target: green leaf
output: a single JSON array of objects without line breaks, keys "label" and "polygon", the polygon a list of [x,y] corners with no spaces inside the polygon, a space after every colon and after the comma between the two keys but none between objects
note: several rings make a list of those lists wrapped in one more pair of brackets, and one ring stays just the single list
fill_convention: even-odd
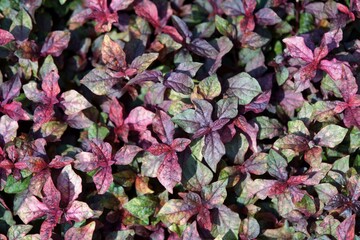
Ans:
[{"label": "green leaf", "polygon": [[316,143],[320,146],[326,147],[333,148],[341,143],[344,139],[348,130],[348,129],[338,126],[339,125],[330,124],[323,128],[315,135],[314,140],[318,142]]},{"label": "green leaf", "polygon": [[217,15],[215,17],[215,26],[216,28],[222,35],[233,38],[235,36],[235,32],[236,30],[234,26],[229,22],[225,19]]},{"label": "green leaf", "polygon": [[60,139],[63,134],[67,128],[67,124],[66,123],[62,123],[58,121],[49,121],[51,122],[44,123],[41,127],[41,131],[42,137],[46,138],[49,141],[60,141]]},{"label": "green leaf", "polygon": [[22,224],[20,225],[14,225],[9,228],[7,235],[9,239],[10,240],[18,240],[23,239],[26,235],[32,228],[32,226],[30,225],[26,225]]},{"label": "green leaf", "polygon": [[88,138],[91,139],[100,139],[104,140],[106,137],[110,132],[107,127],[99,126],[97,124],[93,124],[93,125],[89,127],[88,132]]},{"label": "green leaf", "polygon": [[337,188],[329,183],[322,183],[314,186],[315,190],[317,193],[320,200],[325,204],[327,204],[331,198],[337,194],[338,192]]},{"label": "green leaf", "polygon": [[48,55],[45,59],[39,71],[40,78],[43,79],[52,71],[58,72],[57,66],[55,64],[52,56],[50,55]]},{"label": "green leaf", "polygon": [[207,99],[211,100],[220,95],[221,91],[221,85],[218,79],[216,74],[214,74],[202,80],[199,84],[199,88],[200,92],[204,97],[206,99]]},{"label": "green leaf", "polygon": [[10,31],[14,36],[16,40],[23,41],[27,39],[29,39],[28,38],[33,26],[32,24],[32,20],[28,13],[27,13],[25,9],[22,8],[18,13],[13,21],[10,27]]},{"label": "green leaf", "polygon": [[22,192],[26,189],[28,188],[31,178],[31,177],[26,178],[22,180],[17,180],[11,175],[9,175],[7,179],[6,185],[4,189],[5,192],[10,194],[14,194]]},{"label": "green leaf", "polygon": [[152,196],[148,195],[144,195],[132,199],[124,205],[124,208],[129,211],[132,215],[142,220],[148,224],[149,224],[149,220],[148,218],[153,214],[154,214],[157,203],[156,199]]},{"label": "green leaf", "polygon": [[[220,206],[213,210],[213,217],[214,221],[211,233],[214,237],[220,235],[224,236],[228,234],[235,236],[235,237],[238,236],[239,229],[241,221],[239,215],[224,205],[220,205]],[[231,238],[229,239],[233,239],[235,238]]]},{"label": "green leaf", "polygon": [[267,117],[263,116],[261,116],[255,118],[255,123],[257,123],[259,127],[258,137],[260,140],[267,139],[271,139],[275,137],[280,136],[283,132],[283,127],[281,123],[276,119],[271,119]]},{"label": "green leaf", "polygon": [[173,122],[181,127],[185,132],[190,133],[195,133],[200,127],[200,125],[197,120],[195,114],[195,110],[193,109],[187,109],[179,114],[175,115],[172,119]]},{"label": "green leaf", "polygon": [[249,75],[248,73],[243,72],[239,74],[238,74],[233,77],[228,79],[229,84],[229,88],[227,92],[228,96],[236,96],[239,100],[239,104],[241,105],[245,105],[249,103],[258,95],[262,92],[261,88],[257,80]]},{"label": "green leaf", "polygon": [[268,172],[270,175],[275,177],[279,179],[280,180],[287,180],[288,176],[288,174],[286,168],[288,164],[286,159],[281,156],[280,154],[275,151],[271,149],[268,156]]},{"label": "green leaf", "polygon": [[213,174],[211,170],[202,163],[200,161],[196,160],[194,156],[192,155],[191,155],[182,166],[183,171],[182,172],[182,182],[185,188],[189,190],[190,191],[201,191],[201,189],[210,183],[213,177]]}]

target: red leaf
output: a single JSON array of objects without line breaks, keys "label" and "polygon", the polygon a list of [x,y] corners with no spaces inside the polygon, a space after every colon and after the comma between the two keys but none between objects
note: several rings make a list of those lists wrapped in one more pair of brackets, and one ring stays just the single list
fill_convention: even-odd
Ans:
[{"label": "red leaf", "polygon": [[70,32],[66,31],[54,31],[50,33],[49,33],[41,50],[41,52],[42,56],[51,55],[56,57],[60,56],[63,51],[67,48],[70,41],[70,36],[71,36]]},{"label": "red leaf", "polygon": [[148,149],[147,147],[147,151],[151,153],[153,155],[157,156],[161,155],[165,153],[172,152],[172,148],[169,146],[165,144],[157,143],[156,144],[152,144]]},{"label": "red leaf", "polygon": [[292,186],[296,186],[301,184],[306,181],[309,177],[308,175],[300,175],[298,176],[293,176],[289,177],[288,181],[287,179],[287,184],[291,185]]},{"label": "red leaf", "polygon": [[146,20],[151,23],[152,26],[156,28],[160,27],[160,21],[158,15],[158,11],[156,5],[149,0],[142,0],[141,2],[137,4],[134,8],[137,15],[144,18]]},{"label": "red leaf", "polygon": [[157,177],[159,181],[171,194],[173,193],[173,189],[177,183],[181,182],[182,171],[181,167],[178,162],[178,159],[175,153],[170,153],[165,156],[164,160],[160,166],[157,173]]},{"label": "red leaf", "polygon": [[336,231],[337,239],[342,240],[353,240],[355,237],[355,216],[356,216],[355,214],[347,218],[337,227]]},{"label": "red leaf", "polygon": [[109,116],[110,120],[114,123],[116,127],[119,127],[123,125],[124,121],[123,117],[124,113],[123,114],[124,110],[123,107],[118,101],[116,98],[114,98],[110,101],[109,105],[110,104]]},{"label": "red leaf", "polygon": [[210,211],[204,207],[202,207],[197,215],[197,217],[196,219],[200,227],[205,229],[211,232],[212,224],[211,218]]},{"label": "red leaf", "polygon": [[346,127],[356,126],[356,127],[360,128],[360,107],[350,107],[346,109],[344,113],[344,123]]},{"label": "red leaf", "polygon": [[253,126],[247,122],[246,118],[242,116],[239,116],[234,122],[235,126],[236,126],[242,130],[245,134],[247,139],[250,144],[250,147],[253,152],[256,153],[258,152],[257,147],[257,135],[259,130],[257,125],[256,124]]},{"label": "red leaf", "polygon": [[0,30],[0,45],[4,45],[12,41],[13,40],[15,40],[14,36],[9,32],[5,30],[1,29]]}]

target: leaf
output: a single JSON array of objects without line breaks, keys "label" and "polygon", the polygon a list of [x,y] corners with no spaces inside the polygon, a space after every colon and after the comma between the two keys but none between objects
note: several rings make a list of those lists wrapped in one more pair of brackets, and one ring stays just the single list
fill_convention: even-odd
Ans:
[{"label": "leaf", "polygon": [[5,192],[9,194],[14,194],[22,192],[26,189],[28,188],[30,181],[31,177],[30,179],[29,177],[22,180],[17,180],[11,175],[9,175],[6,181],[6,185],[4,189]]},{"label": "leaf", "polygon": [[347,218],[342,222],[340,224],[337,228],[336,230],[336,234],[337,238],[341,240],[354,239],[355,237],[355,216],[356,216],[355,214]]},{"label": "leaf", "polygon": [[187,109],[179,114],[175,115],[172,119],[173,122],[181,127],[185,132],[190,133],[195,133],[200,127],[200,125],[196,118],[195,110],[191,109]]},{"label": "leaf", "polygon": [[286,38],[282,41],[286,44],[286,46],[290,55],[295,58],[299,58],[309,63],[313,61],[314,59],[313,53],[306,45],[303,37],[294,36],[292,37]]},{"label": "leaf", "polygon": [[188,75],[192,77],[194,77],[195,76],[197,72],[203,64],[198,62],[181,62],[176,68],[176,72],[180,72]]},{"label": "leaf", "polygon": [[217,75],[212,75],[202,80],[199,84],[199,88],[200,92],[205,99],[211,100],[220,95],[221,91],[221,85],[217,77]]},{"label": "leaf", "polygon": [[222,204],[223,204],[227,196],[226,185],[227,187],[227,180],[221,180],[219,181],[213,182],[213,183],[209,185],[204,187],[201,192],[203,199],[205,199],[207,203],[208,204],[213,208]]},{"label": "leaf", "polygon": [[215,236],[222,235],[222,236],[230,234],[233,237],[238,236],[239,229],[241,221],[239,215],[224,205],[221,205],[215,209],[211,216],[213,223],[213,227],[211,231],[212,235]]},{"label": "leaf", "polygon": [[31,197],[26,197],[17,212],[17,214],[22,221],[26,224],[32,221],[45,215],[49,209],[48,208],[45,204],[41,202],[34,196],[29,196]]},{"label": "leaf", "polygon": [[93,212],[86,203],[80,201],[76,201],[76,200],[70,203],[67,209],[65,214],[65,218],[67,221],[71,221],[80,222],[86,219],[88,219],[92,217],[94,215]]},{"label": "leaf", "polygon": [[60,141],[63,134],[66,130],[68,126],[66,124],[56,121],[52,121],[42,124],[41,129],[41,133],[43,138],[45,138],[49,141],[54,141],[52,142],[59,141]]},{"label": "leaf", "polygon": [[155,213],[155,208],[157,204],[157,201],[150,195],[142,195],[144,196],[139,196],[130,200],[130,201],[126,203],[123,207],[127,210],[134,216],[142,220],[148,224],[149,222],[149,217]]},{"label": "leaf", "polygon": [[138,74],[139,73],[142,73],[158,58],[159,54],[157,53],[146,53],[144,54],[143,54],[134,59],[131,64],[130,67],[131,68],[137,69]]},{"label": "leaf", "polygon": [[213,174],[211,170],[199,161],[194,158],[194,156],[190,156],[182,166],[183,171],[182,172],[182,182],[186,189],[190,191],[201,191],[201,189],[210,183],[213,177]]},{"label": "leaf", "polygon": [[181,224],[186,224],[186,223],[190,217],[191,217],[198,212],[197,207],[197,205],[192,205],[187,203],[182,200],[178,199],[171,199],[165,203],[160,210],[157,215],[159,217],[163,220],[170,223]]},{"label": "leaf", "polygon": [[349,192],[353,200],[357,200],[360,196],[360,177],[357,175],[356,175],[349,178],[347,184],[347,189]]},{"label": "leaf", "polygon": [[109,92],[112,87],[112,86],[116,84],[118,80],[112,76],[104,69],[96,68],[92,70],[86,75],[85,74],[84,78],[79,82],[84,85],[91,90],[94,94],[99,95],[105,95]]},{"label": "leaf", "polygon": [[117,162],[114,164],[123,165],[127,165],[131,163],[136,155],[143,149],[135,145],[125,145],[115,154],[114,159]]},{"label": "leaf", "polygon": [[319,48],[316,48],[314,51],[315,57],[317,57],[317,59],[321,59],[328,55],[329,52],[338,47],[339,47],[339,44],[343,37],[343,33],[341,29],[341,28],[331,31],[327,32],[326,32],[323,37],[320,44]]},{"label": "leaf", "polygon": [[65,240],[76,240],[80,239],[85,240],[92,240],[96,224],[95,221],[93,221],[88,224],[84,226],[79,228],[75,227],[73,227],[66,231],[65,236]]},{"label": "leaf", "polygon": [[225,147],[221,140],[220,136],[218,132],[211,132],[211,133],[205,136],[205,146],[203,149],[203,153],[205,161],[206,161],[211,169],[215,172],[216,172],[217,165],[220,160],[225,153]]},{"label": "leaf", "polygon": [[274,25],[281,22],[282,21],[281,19],[272,9],[268,8],[263,8],[261,9],[255,13],[255,15],[258,24],[267,26],[268,25]]},{"label": "leaf", "polygon": [[128,125],[129,125],[130,129],[133,130],[140,132],[142,132],[146,130],[147,126],[151,124],[155,115],[154,113],[148,110],[143,107],[137,107],[133,109],[132,109],[127,118],[126,118],[124,123]]},{"label": "leaf", "polygon": [[92,106],[85,97],[76,91],[74,90],[68,90],[70,91],[63,92],[61,96],[61,104],[64,106],[65,110],[66,111],[64,111],[66,115],[70,115],[75,114],[79,112]]},{"label": "leaf", "polygon": [[111,9],[115,12],[121,10],[125,10],[123,9],[129,8],[127,7],[135,1],[133,0],[112,0],[110,5]]},{"label": "leaf", "polygon": [[63,51],[67,48],[70,41],[70,39],[71,35],[69,31],[54,31],[50,33],[49,33],[45,40],[45,42],[42,47],[41,52],[42,56],[51,55],[57,57],[61,55]]},{"label": "leaf", "polygon": [[123,70],[123,68],[127,67],[126,61],[126,57],[125,53],[122,48],[118,43],[114,41],[107,35],[105,35],[103,40],[101,49],[102,61],[111,69],[118,71]]},{"label": "leaf", "polygon": [[174,124],[171,120],[171,117],[161,110],[156,113],[156,114],[153,120],[152,126],[153,130],[157,135],[163,143],[170,144],[171,144],[173,140],[173,136],[175,132],[175,128]]},{"label": "leaf", "polygon": [[324,147],[334,148],[342,142],[346,135],[348,130],[337,125],[331,124],[323,128],[314,136],[314,140],[317,141],[317,144]]},{"label": "leaf", "polygon": [[98,170],[93,177],[93,180],[95,184],[98,194],[103,194],[108,190],[110,186],[113,181],[113,178],[111,166],[106,166],[108,167],[100,168]]},{"label": "leaf", "polygon": [[137,4],[134,8],[137,15],[143,18],[149,22],[156,28],[160,26],[160,21],[158,15],[158,11],[156,5],[149,0],[143,0]]},{"label": "leaf", "polygon": [[216,28],[220,33],[221,34],[225,36],[230,37],[230,38],[235,37],[236,30],[234,26],[225,19],[221,17],[218,15],[216,15],[215,18],[215,26]]},{"label": "leaf", "polygon": [[31,225],[25,225],[21,224],[19,225],[14,225],[9,228],[7,235],[9,239],[10,240],[19,240],[24,239],[27,233],[31,231],[32,227]]},{"label": "leaf", "polygon": [[77,199],[79,195],[82,191],[82,182],[81,177],[76,174],[72,169],[71,165],[66,165],[62,170],[59,175],[57,179],[57,189],[60,191],[61,195],[61,199],[64,204],[68,204],[72,202]]},{"label": "leaf", "polygon": [[216,49],[205,40],[198,38],[196,38],[196,39],[192,41],[188,47],[190,50],[191,51],[198,55],[202,57],[208,58],[215,59],[216,57],[219,53]]},{"label": "leaf", "polygon": [[177,183],[178,184],[181,180],[182,170],[178,162],[178,159],[175,153],[169,153],[168,155],[167,153],[162,163],[159,167],[157,176],[160,183],[171,193],[173,193],[173,189]]},{"label": "leaf", "polygon": [[275,151],[271,149],[268,156],[268,172],[271,176],[275,177],[280,180],[287,180],[288,176],[288,174],[286,168],[288,164],[286,159],[281,156],[280,154]]},{"label": "leaf", "polygon": [[216,103],[216,111],[218,119],[232,119],[236,117],[238,113],[238,103],[237,98],[233,97],[229,98],[221,99]]},{"label": "leaf", "polygon": [[10,30],[11,34],[15,37],[16,40],[22,41],[26,40],[29,36],[31,29],[32,31],[32,27],[33,27],[31,18],[24,8],[21,8],[21,9],[17,14],[13,20],[11,25],[10,26]]},{"label": "leaf", "polygon": [[7,143],[13,140],[17,135],[17,130],[19,127],[18,122],[12,119],[6,115],[3,115],[0,119],[0,140],[4,141],[4,143]]},{"label": "leaf", "polygon": [[242,221],[242,231],[245,236],[249,239],[255,239],[260,233],[260,226],[258,222],[255,218],[251,217],[248,217]]},{"label": "leaf", "polygon": [[170,88],[177,92],[185,94],[189,94],[191,93],[194,86],[193,80],[186,74],[178,72],[171,72],[169,76],[166,79],[164,83],[165,86]]},{"label": "leaf", "polygon": [[249,103],[258,95],[262,92],[261,88],[259,84],[255,78],[253,78],[248,74],[244,72],[241,73],[236,75],[235,76],[228,79],[229,84],[229,88],[226,93],[230,96],[235,96],[239,99],[239,103],[240,105],[244,105]]},{"label": "leaf", "polygon": [[3,105],[18,96],[20,92],[21,86],[21,82],[19,74],[15,74],[10,80],[2,83],[0,87],[0,90],[2,98],[2,105]]},{"label": "leaf", "polygon": [[260,116],[255,118],[255,122],[259,127],[258,137],[260,140],[265,139],[271,139],[275,137],[280,136],[283,132],[283,127],[280,122],[276,119],[272,119],[268,117],[262,116]]},{"label": "leaf", "polygon": [[10,42],[16,39],[15,38],[10,32],[9,32],[5,30],[1,29],[0,30],[0,46],[5,45]]},{"label": "leaf", "polygon": [[187,227],[184,231],[182,237],[183,240],[201,240],[200,236],[197,230],[196,223],[196,221],[195,221]]},{"label": "leaf", "polygon": [[337,188],[332,185],[329,183],[322,183],[314,186],[315,190],[316,191],[318,195],[320,200],[324,203],[327,204],[333,196],[337,195],[338,193]]}]

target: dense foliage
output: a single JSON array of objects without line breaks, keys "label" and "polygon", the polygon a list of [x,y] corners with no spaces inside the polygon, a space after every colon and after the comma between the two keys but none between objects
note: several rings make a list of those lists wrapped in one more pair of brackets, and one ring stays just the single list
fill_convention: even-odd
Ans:
[{"label": "dense foliage", "polygon": [[45,0],[0,0],[0,239],[65,239],[69,240],[114,239],[183,239],[187,240],[210,239],[359,239],[360,223],[360,97],[358,88],[360,76],[360,1],[308,0],[298,1],[280,0]]}]

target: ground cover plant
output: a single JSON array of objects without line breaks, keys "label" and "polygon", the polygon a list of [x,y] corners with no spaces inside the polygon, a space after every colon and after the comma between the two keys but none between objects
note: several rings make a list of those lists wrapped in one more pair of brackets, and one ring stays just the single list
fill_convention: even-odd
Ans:
[{"label": "ground cover plant", "polygon": [[339,239],[348,240],[360,238],[360,95],[360,1],[308,0],[298,1],[278,0],[0,0],[0,239],[64,239],[68,240],[179,239],[191,240],[206,239]]}]

